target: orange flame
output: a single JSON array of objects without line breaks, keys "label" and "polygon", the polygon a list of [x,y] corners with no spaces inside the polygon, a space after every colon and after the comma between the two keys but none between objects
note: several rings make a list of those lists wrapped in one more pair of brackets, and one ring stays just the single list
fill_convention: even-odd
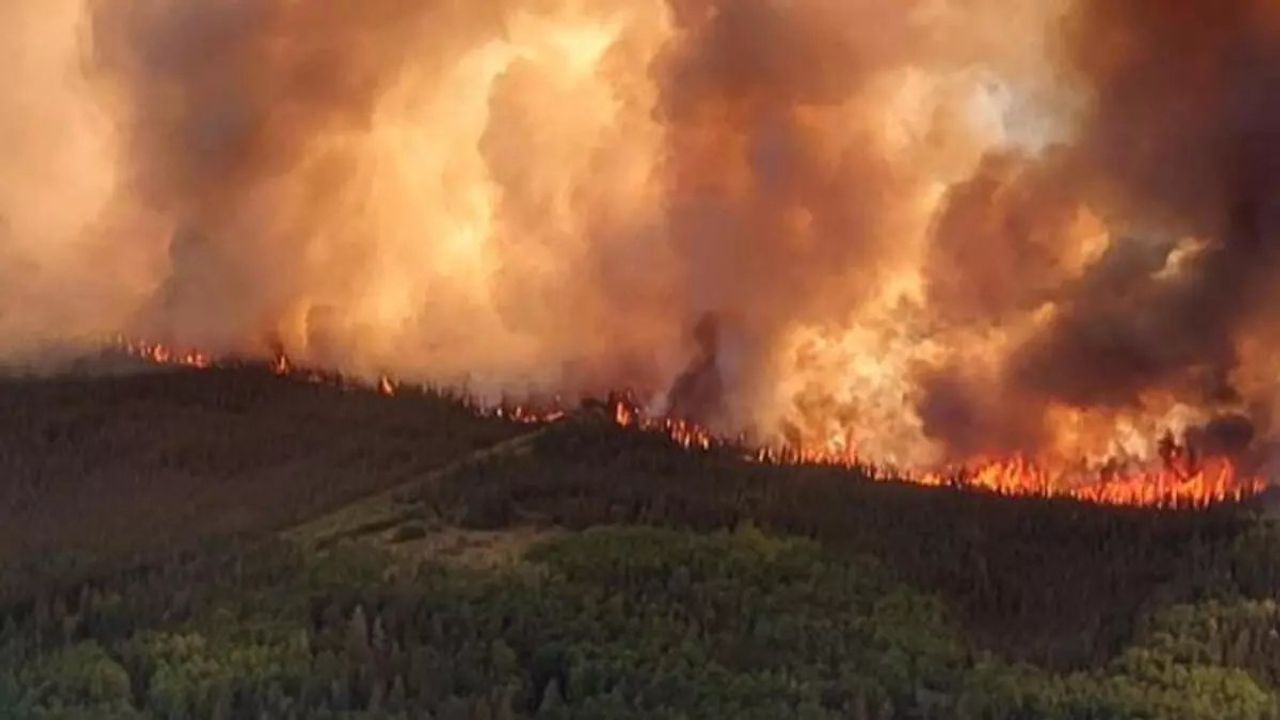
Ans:
[{"label": "orange flame", "polygon": [[270,365],[271,370],[277,375],[282,376],[290,375],[292,372],[292,366],[287,356],[282,351],[275,356]]},{"label": "orange flame", "polygon": [[[875,480],[904,482],[933,487],[951,487],[1013,497],[1068,498],[1095,504],[1163,508],[1200,508],[1219,503],[1242,502],[1268,489],[1263,478],[1239,475],[1234,463],[1225,458],[1200,459],[1167,436],[1161,443],[1161,462],[1158,467],[1109,464],[1101,468],[1065,470],[1052,468],[1022,456],[1003,458],[977,458],[962,466],[941,471],[913,473],[863,460],[848,441],[826,447],[760,446],[746,453],[747,460],[764,464],[833,467],[855,469]],[[709,451],[715,448],[741,449],[748,444],[742,440],[728,441],[704,427],[684,419],[646,416],[629,392],[613,395],[611,419],[621,428],[664,434],[683,449]],[[195,350],[178,351],[161,344],[117,338],[115,346],[126,354],[154,364],[205,369],[217,364],[211,356]],[[563,410],[539,411],[522,405],[500,404],[494,407],[476,407],[478,413],[521,424],[533,425],[557,422],[567,416]],[[308,382],[346,384],[347,380],[339,375],[295,368],[283,352],[277,352],[267,366],[276,375],[301,378]],[[384,374],[371,389],[384,396],[395,396],[398,383]]]},{"label": "orange flame", "polygon": [[116,344],[126,355],[145,360],[154,364],[190,367],[201,369],[210,367],[213,363],[211,357],[194,349],[180,351],[172,349],[165,345],[140,341],[134,341],[118,338]]},{"label": "orange flame", "polygon": [[672,440],[685,449],[694,449],[709,450],[716,445],[723,444],[707,429],[686,420],[668,417],[660,418],[645,417],[629,393],[616,394],[611,401],[613,408],[613,418],[617,425],[624,428],[637,428],[643,431],[656,431],[668,435]]},{"label": "orange flame", "polygon": [[[866,461],[847,447],[759,447],[746,455],[748,460],[768,464],[855,468],[874,480],[905,482],[932,487],[951,487],[1013,497],[1067,498],[1101,505],[1134,506],[1170,509],[1207,507],[1213,504],[1244,501],[1265,491],[1268,485],[1261,477],[1240,475],[1228,458],[1211,458],[1198,463],[1187,449],[1167,439],[1162,445],[1162,467],[1106,468],[1072,472],[1056,471],[1022,456],[998,459],[978,459],[965,466],[944,472],[908,472]],[[715,446],[729,446],[703,428],[682,420],[644,418],[636,406],[626,397],[614,400],[614,419],[621,427],[664,432],[683,448],[707,450]]]},{"label": "orange flame", "polygon": [[967,487],[1007,496],[1065,497],[1098,504],[1170,508],[1198,508],[1220,503],[1242,501],[1264,492],[1268,484],[1260,477],[1240,475],[1232,461],[1226,458],[1211,458],[1201,463],[1192,463],[1183,457],[1174,459],[1166,458],[1160,467],[1143,466],[1119,468],[1111,466],[1091,470],[1051,472],[1048,468],[1022,457],[980,461],[947,477],[940,473],[928,473],[920,479],[923,484]]},{"label": "orange flame", "polygon": [[390,378],[383,374],[379,379],[377,389],[380,394],[389,397],[393,396],[397,393],[395,387]]}]

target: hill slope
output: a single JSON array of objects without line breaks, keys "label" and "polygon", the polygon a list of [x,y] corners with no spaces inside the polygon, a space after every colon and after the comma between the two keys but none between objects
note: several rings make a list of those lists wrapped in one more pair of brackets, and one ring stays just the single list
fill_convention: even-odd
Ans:
[{"label": "hill slope", "polygon": [[[588,409],[557,425],[532,428],[479,417],[447,398],[409,393],[391,399],[366,390],[300,383],[246,368],[112,377],[0,382],[1,554],[7,599],[0,601],[0,717],[66,717],[473,717],[1274,718],[1280,672],[1280,527],[1252,505],[1177,512],[1089,506],[1073,501],[1016,499],[875,481],[855,470],[768,466],[745,461],[729,449],[690,454],[659,433],[624,430]],[[82,561],[74,567],[51,562],[69,552]]]},{"label": "hill slope", "polygon": [[523,431],[519,425],[477,416],[452,398],[409,392],[389,398],[370,391],[278,378],[263,368],[247,367],[204,371],[167,369],[130,375],[0,380],[0,561],[59,552],[124,555],[213,535],[270,529],[290,524],[421,474]]}]

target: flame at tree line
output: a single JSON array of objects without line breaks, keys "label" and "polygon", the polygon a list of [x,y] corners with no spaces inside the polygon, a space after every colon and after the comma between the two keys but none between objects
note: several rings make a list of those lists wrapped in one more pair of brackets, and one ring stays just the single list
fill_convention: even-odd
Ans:
[{"label": "flame at tree line", "polygon": [[[160,339],[149,359],[201,367],[222,356],[267,359],[281,374],[360,377],[391,393],[399,380],[462,388],[482,399],[564,397],[567,404],[632,387],[649,425],[694,446],[747,437],[764,460],[848,465],[866,459],[909,470],[918,481],[1028,494],[1063,492],[1100,501],[1159,503],[1245,494],[1280,465],[1280,238],[1280,9],[1274,0],[727,0],[337,0],[333,2],[178,0],[11,0],[0,4],[0,81],[0,305],[0,363],[46,365],[51,353],[79,353],[114,335]],[[1165,433],[1198,452],[1171,451]]]},{"label": "flame at tree line", "polygon": [[[1055,473],[1021,457],[979,460],[946,472],[911,472],[875,464],[850,451],[805,447],[751,448],[746,438],[722,439],[698,424],[678,418],[647,416],[630,393],[611,393],[608,402],[612,419],[620,428],[662,433],[684,449],[697,452],[726,447],[744,451],[746,459],[764,463],[855,468],[871,479],[983,491],[1014,497],[1067,497],[1100,504],[1169,508],[1205,507],[1216,503],[1246,500],[1264,491],[1267,485],[1261,478],[1239,476],[1233,463],[1227,458],[1196,459],[1193,452],[1167,435],[1161,442],[1161,462],[1158,466],[1128,467],[1116,464],[1101,468],[1083,469],[1073,474]],[[130,356],[159,365],[211,369],[220,362],[197,350],[177,351],[160,344],[120,339],[112,346]],[[561,408],[539,410],[519,405],[475,406],[478,412],[526,424],[546,424],[561,421],[569,414]],[[347,384],[353,381],[336,374],[299,369],[280,353],[266,365],[275,375],[317,383]],[[384,374],[370,387],[388,398],[396,395],[398,383]]]},{"label": "flame at tree line", "polygon": [[[1074,471],[1053,470],[1019,456],[1006,459],[974,459],[965,465],[945,471],[915,471],[881,465],[850,450],[806,446],[762,447],[749,451],[748,459],[771,464],[834,466],[858,469],[869,478],[887,481],[902,481],[936,487],[946,486],[1020,497],[1067,497],[1100,504],[1171,508],[1180,507],[1203,507],[1220,502],[1241,501],[1262,493],[1268,485],[1261,477],[1241,476],[1230,458],[1196,459],[1194,452],[1167,435],[1161,439],[1161,463],[1112,463],[1100,468],[1082,467]],[[708,450],[727,443],[702,426],[679,419],[646,417],[627,395],[613,398],[614,418],[618,426],[663,432],[684,448]],[[739,446],[746,444],[739,439],[732,442]]]}]

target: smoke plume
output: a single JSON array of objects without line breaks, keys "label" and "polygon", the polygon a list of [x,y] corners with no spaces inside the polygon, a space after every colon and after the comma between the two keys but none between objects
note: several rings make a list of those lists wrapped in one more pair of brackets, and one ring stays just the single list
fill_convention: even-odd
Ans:
[{"label": "smoke plume", "polygon": [[25,363],[122,334],[216,353],[265,354],[282,347],[296,362],[463,386],[480,395],[589,395],[630,388],[664,411],[731,432],[921,466],[1013,451],[1069,460],[1155,455],[1163,432],[1178,432],[1214,451],[1245,458],[1280,435],[1280,328],[1271,318],[1280,236],[1280,7],[1269,0],[1044,0],[1016,5],[990,0],[885,3],[865,0],[352,0],[13,0],[0,9],[6,88],[0,113],[0,358]]}]

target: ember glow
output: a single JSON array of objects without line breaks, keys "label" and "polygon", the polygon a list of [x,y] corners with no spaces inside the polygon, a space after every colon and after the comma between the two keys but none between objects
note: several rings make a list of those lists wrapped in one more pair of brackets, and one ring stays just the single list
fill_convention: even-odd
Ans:
[{"label": "ember glow", "polygon": [[[5,92],[0,111],[0,363],[25,366],[117,336],[161,339],[138,354],[199,367],[213,357],[255,357],[281,374],[354,377],[390,396],[404,383],[458,388],[506,411],[557,395],[568,405],[635,387],[637,411],[690,448],[741,438],[765,460],[817,464],[883,463],[933,485],[962,481],[987,490],[1157,504],[1231,496],[1277,476],[1280,437],[1280,217],[1280,6],[1273,0],[559,0],[300,2],[291,0],[10,0],[0,5]],[[1183,461],[1161,454],[1166,433],[1191,450]],[[155,356],[170,347],[201,347],[202,353]]]},{"label": "ember glow", "polygon": [[205,369],[212,366],[213,362],[211,357],[197,350],[178,351],[162,344],[116,338],[115,347],[126,355],[145,360],[158,365],[170,365]]}]

